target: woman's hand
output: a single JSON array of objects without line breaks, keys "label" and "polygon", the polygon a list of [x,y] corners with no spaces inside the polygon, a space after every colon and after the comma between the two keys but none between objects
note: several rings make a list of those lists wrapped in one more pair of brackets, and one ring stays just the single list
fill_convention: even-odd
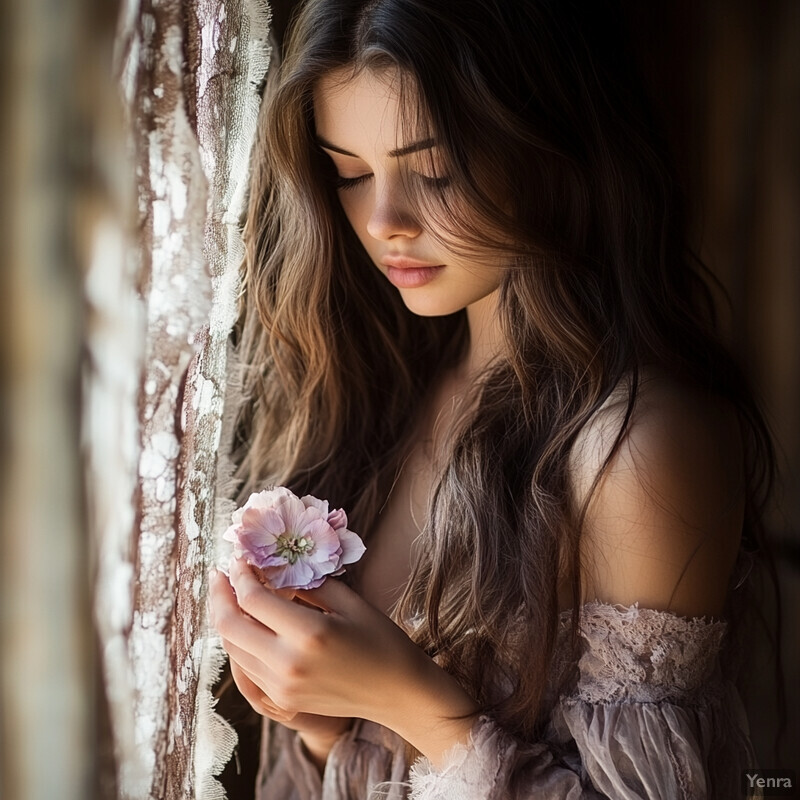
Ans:
[{"label": "woman's hand", "polygon": [[[250,673],[238,663],[230,653],[232,648],[229,642],[223,638],[223,645],[229,653],[232,677],[242,695],[256,712],[280,723],[285,727],[298,733],[314,763],[322,770],[330,750],[336,741],[352,725],[352,719],[304,713],[289,712],[275,704],[258,683],[258,677]],[[225,607],[226,603],[236,603],[236,596],[231,585],[221,573],[214,573],[212,578],[209,599],[209,609],[212,613],[213,620],[215,606]],[[294,592],[289,590],[282,590],[277,593],[288,600],[292,599]]]},{"label": "woman's hand", "polygon": [[262,692],[274,706],[272,714],[285,714],[288,722],[298,713],[344,718],[361,717],[388,726],[433,760],[451,745],[466,738],[475,705],[453,678],[442,670],[394,623],[341,582],[330,578],[319,589],[296,592],[303,605],[264,588],[247,565],[234,559],[229,582],[220,572],[212,580],[210,596],[215,624],[232,659],[251,683],[249,693]]},{"label": "woman's hand", "polygon": [[301,713],[297,714],[288,713],[273,703],[239,664],[232,657],[230,661],[232,677],[241,693],[257,713],[279,722],[289,729],[297,731],[310,757],[317,767],[322,771],[330,751],[338,738],[350,728],[352,719]]},{"label": "woman's hand", "polygon": [[232,659],[258,688],[289,718],[298,713],[320,714],[325,716],[375,718],[380,715],[386,704],[382,698],[389,696],[428,659],[403,631],[344,584],[335,580],[328,580],[319,589],[296,592],[302,604],[264,587],[245,563],[235,558],[231,564],[229,582],[221,572],[212,580],[211,595],[215,624]]},{"label": "woman's hand", "polygon": [[345,718],[316,715],[315,714],[287,712],[272,701],[258,685],[255,681],[232,657],[230,661],[232,676],[241,693],[257,713],[279,722],[288,728],[314,738],[335,740],[338,736],[349,728],[352,720]]}]

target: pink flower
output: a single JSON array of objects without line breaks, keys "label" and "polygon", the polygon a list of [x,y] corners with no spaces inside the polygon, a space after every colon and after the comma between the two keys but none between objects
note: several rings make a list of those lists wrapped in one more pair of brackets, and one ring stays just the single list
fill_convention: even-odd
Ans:
[{"label": "pink flower", "polygon": [[328,511],[328,502],[311,496],[298,497],[284,487],[278,487],[252,494],[244,506],[233,513],[232,523],[222,537],[234,544],[234,556],[241,557],[260,571],[264,580],[273,589],[289,588],[308,589],[319,587],[327,576],[343,574],[345,564],[354,563],[364,554],[365,548],[359,536],[346,528],[348,518],[342,509]]}]

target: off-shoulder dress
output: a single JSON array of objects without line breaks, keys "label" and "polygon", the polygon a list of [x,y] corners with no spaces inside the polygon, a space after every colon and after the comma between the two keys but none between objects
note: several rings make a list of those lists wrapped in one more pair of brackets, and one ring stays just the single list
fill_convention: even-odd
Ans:
[{"label": "off-shoulder dress", "polygon": [[563,669],[572,671],[567,690],[552,698],[550,719],[541,741],[520,741],[502,730],[491,718],[483,717],[474,724],[468,744],[453,748],[438,771],[424,757],[409,763],[406,744],[395,733],[371,722],[359,721],[334,744],[322,776],[307,758],[297,735],[265,719],[255,800],[555,800],[610,798],[617,800],[729,800],[739,795],[740,771],[756,765],[740,695],[720,664],[730,626],[725,620],[686,617],[633,605],[628,607],[594,602],[580,608],[580,653],[576,664],[566,657],[570,611],[562,612],[550,680],[551,687],[559,684]]}]

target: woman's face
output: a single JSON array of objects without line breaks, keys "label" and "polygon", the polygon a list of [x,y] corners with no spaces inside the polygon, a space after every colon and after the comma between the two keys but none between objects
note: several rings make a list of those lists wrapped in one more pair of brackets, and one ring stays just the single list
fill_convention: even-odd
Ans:
[{"label": "woman's face", "polygon": [[333,161],[338,177],[337,191],[344,212],[365,249],[377,267],[399,291],[407,307],[414,313],[425,316],[437,316],[456,312],[488,296],[498,288],[502,273],[499,254],[492,253],[468,259],[450,252],[430,233],[432,226],[427,224],[406,191],[407,181],[420,181],[425,189],[433,194],[443,191],[447,179],[431,175],[431,164],[438,163],[435,138],[424,137],[416,141],[403,141],[399,96],[392,73],[373,74],[366,70],[347,80],[345,72],[335,72],[323,79],[315,90],[314,107],[318,143]]}]

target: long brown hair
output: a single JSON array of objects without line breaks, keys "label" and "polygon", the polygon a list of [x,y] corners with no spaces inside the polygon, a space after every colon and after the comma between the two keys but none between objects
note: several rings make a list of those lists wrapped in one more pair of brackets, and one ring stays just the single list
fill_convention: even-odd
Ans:
[{"label": "long brown hair", "polygon": [[396,71],[408,130],[434,132],[449,186],[435,197],[408,185],[451,247],[467,253],[490,247],[506,255],[498,309],[507,352],[484,373],[435,490],[412,575],[396,613],[415,639],[488,708],[500,675],[511,691],[492,711],[509,730],[532,736],[543,719],[542,700],[558,627],[557,577],[565,565],[572,580],[574,636],[581,598],[579,545],[583,513],[570,502],[568,458],[579,432],[619,386],[627,386],[627,413],[618,433],[619,445],[636,401],[641,370],[655,364],[731,402],[738,411],[747,448],[747,511],[743,553],[761,546],[759,519],[773,464],[768,433],[738,369],[713,336],[713,307],[701,267],[686,249],[680,196],[663,146],[619,36],[620,23],[602,2],[470,0],[308,0],[294,21],[281,66],[270,76],[256,145],[247,224],[244,303],[239,345],[245,367],[245,398],[240,427],[242,496],[273,482],[322,496],[347,509],[354,527],[367,539],[401,465],[420,409],[441,372],[459,361],[469,343],[465,313],[435,319],[413,315],[369,260],[340,208],[331,163],[315,142],[313,87],[337,69]]}]

